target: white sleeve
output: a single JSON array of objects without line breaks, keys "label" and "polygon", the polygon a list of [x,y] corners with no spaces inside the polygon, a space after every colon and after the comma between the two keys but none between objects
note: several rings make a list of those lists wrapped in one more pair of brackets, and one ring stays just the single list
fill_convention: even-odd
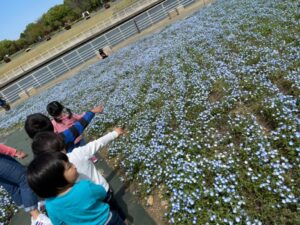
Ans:
[{"label": "white sleeve", "polygon": [[98,150],[106,145],[113,140],[118,137],[118,133],[115,131],[113,131],[103,136],[98,139],[88,143],[88,144],[85,145],[74,149],[71,153],[68,153],[68,156],[72,158],[82,159],[85,158],[89,158],[93,156]]}]

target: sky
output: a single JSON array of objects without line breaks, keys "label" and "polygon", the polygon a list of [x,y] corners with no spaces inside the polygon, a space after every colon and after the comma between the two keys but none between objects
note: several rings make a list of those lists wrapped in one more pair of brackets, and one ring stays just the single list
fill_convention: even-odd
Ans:
[{"label": "sky", "polygon": [[10,40],[15,40],[19,39],[21,33],[25,30],[26,26],[30,23],[35,22],[45,13],[52,7],[59,4],[63,4],[63,0],[2,0],[0,7],[0,41],[5,39]]}]

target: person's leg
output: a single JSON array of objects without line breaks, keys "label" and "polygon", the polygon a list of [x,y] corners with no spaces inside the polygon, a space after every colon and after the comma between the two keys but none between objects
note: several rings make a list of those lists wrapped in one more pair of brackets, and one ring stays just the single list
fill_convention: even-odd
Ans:
[{"label": "person's leg", "polygon": [[123,221],[116,211],[112,210],[111,213],[112,213],[112,217],[111,218],[107,224],[108,225],[125,225],[124,221]]},{"label": "person's leg", "polygon": [[38,198],[29,187],[27,182],[26,171],[25,167],[21,165],[21,164],[11,157],[1,154],[0,155],[0,183],[9,193],[12,197],[15,202],[19,207],[22,206],[26,212],[30,213],[32,217],[31,224],[37,224],[50,225],[52,224],[49,218],[39,212],[37,208]]},{"label": "person's leg", "polygon": [[33,192],[28,185],[26,175],[26,171],[25,167],[21,165],[21,164],[11,157],[4,155],[0,154],[0,176],[1,182],[6,189],[12,197],[16,204],[20,205],[24,204],[24,209],[28,212],[36,208],[37,208],[37,204],[38,200],[37,197]]},{"label": "person's leg", "polygon": [[118,204],[114,196],[114,193],[112,189],[110,187],[109,190],[108,190],[106,198],[105,197],[104,202],[108,203],[110,205],[110,209],[116,211],[123,221],[126,219],[126,215],[125,214],[121,208]]}]

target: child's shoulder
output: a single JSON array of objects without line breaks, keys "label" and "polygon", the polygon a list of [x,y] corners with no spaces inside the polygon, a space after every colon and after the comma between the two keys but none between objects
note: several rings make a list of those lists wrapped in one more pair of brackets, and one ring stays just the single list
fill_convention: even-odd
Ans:
[{"label": "child's shoulder", "polygon": [[92,189],[95,184],[92,182],[86,179],[81,179],[83,180],[80,180],[77,182],[76,183],[73,187],[76,187],[74,188],[78,190],[76,191],[83,192],[81,191],[86,192],[88,190]]},{"label": "child's shoulder", "polygon": [[84,186],[88,186],[93,183],[91,181],[86,179],[81,179],[83,180],[79,180],[76,184],[77,185]]}]

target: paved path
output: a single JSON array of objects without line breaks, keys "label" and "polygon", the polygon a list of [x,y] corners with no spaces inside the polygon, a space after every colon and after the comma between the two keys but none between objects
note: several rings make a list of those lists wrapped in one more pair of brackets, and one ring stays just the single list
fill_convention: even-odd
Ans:
[{"label": "paved path", "polygon": [[[114,191],[115,196],[119,204],[123,211],[126,215],[130,223],[134,225],[155,225],[155,221],[151,218],[140,204],[138,204],[136,197],[131,193],[127,191],[125,185],[121,181],[117,174],[107,164],[103,158],[99,157],[99,161],[96,163],[96,167],[100,170],[103,171],[103,175],[107,180]],[[25,159],[19,161],[24,165],[28,165],[32,158],[32,154],[30,150],[30,145],[31,141],[23,130],[19,130],[6,137],[7,138],[2,138],[5,144],[16,148],[21,150],[22,149],[30,155]],[[29,214],[25,213],[24,211],[20,210],[12,219],[11,225],[30,225],[30,218]]]}]

